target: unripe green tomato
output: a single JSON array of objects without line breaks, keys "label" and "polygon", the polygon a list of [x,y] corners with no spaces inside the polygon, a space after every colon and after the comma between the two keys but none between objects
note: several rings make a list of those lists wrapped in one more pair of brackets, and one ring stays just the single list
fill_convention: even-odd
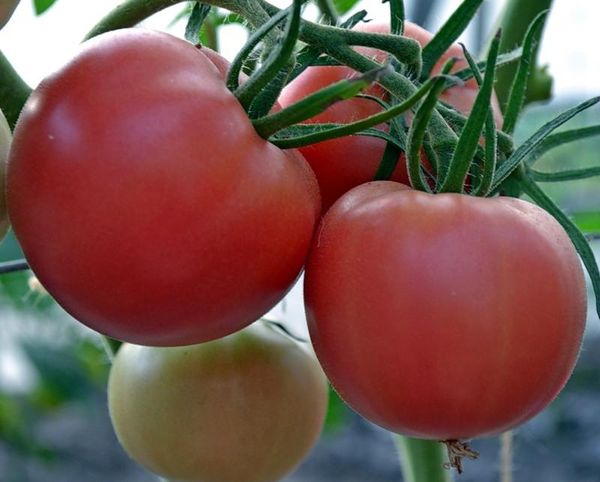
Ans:
[{"label": "unripe green tomato", "polygon": [[12,137],[10,128],[2,111],[0,111],[0,240],[1,242],[8,230],[9,225],[5,193],[5,183],[6,163]]},{"label": "unripe green tomato", "polygon": [[0,0],[0,29],[4,27],[11,17],[18,4],[20,0]]},{"label": "unripe green tomato", "polygon": [[113,363],[108,386],[108,399],[112,423],[119,440],[130,457],[150,470],[172,481],[188,482],[267,482],[278,480],[297,466],[318,439],[326,412],[328,391],[325,377],[315,357],[289,338],[258,322],[237,333],[204,344],[180,347],[148,347],[126,344],[121,347]]}]

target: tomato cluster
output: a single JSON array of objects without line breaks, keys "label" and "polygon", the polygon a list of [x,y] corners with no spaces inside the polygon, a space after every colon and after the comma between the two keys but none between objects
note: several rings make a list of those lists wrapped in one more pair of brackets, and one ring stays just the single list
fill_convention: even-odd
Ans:
[{"label": "tomato cluster", "polygon": [[[370,182],[382,157],[385,141],[359,136],[330,140],[296,150],[283,151],[257,135],[245,110],[224,84],[228,63],[217,54],[163,33],[126,28],[87,41],[78,55],[34,90],[19,118],[9,156],[7,196],[11,222],[31,268],[49,293],[73,316],[96,331],[126,342],[115,357],[109,384],[109,403],[114,427],[124,448],[136,461],[167,478],[184,481],[275,481],[296,465],[315,442],[323,422],[327,393],[324,375],[313,356],[271,329],[251,324],[282,299],[304,268],[307,317],[313,346],[327,377],[349,405],[373,422],[400,434],[444,440],[495,434],[519,424],[541,411],[562,389],[576,361],[584,329],[586,306],[585,282],[578,257],[566,233],[550,215],[528,202],[506,197],[478,198],[460,194],[428,194],[409,188],[403,154],[391,181]],[[311,67],[285,88],[280,100],[284,107],[333,82],[353,74],[347,67]],[[373,100],[354,98],[336,104],[309,122],[349,122],[382,110]],[[467,114],[478,91],[474,80],[446,91],[442,99]],[[431,35],[407,22],[405,34],[425,45]],[[454,45],[436,67],[450,56],[463,56]],[[385,92],[376,85],[369,92],[384,99]],[[4,220],[4,204],[0,204],[0,229]],[[382,60],[381,52],[362,51]],[[493,102],[497,124],[502,116]],[[364,27],[380,33],[383,26]]]}]

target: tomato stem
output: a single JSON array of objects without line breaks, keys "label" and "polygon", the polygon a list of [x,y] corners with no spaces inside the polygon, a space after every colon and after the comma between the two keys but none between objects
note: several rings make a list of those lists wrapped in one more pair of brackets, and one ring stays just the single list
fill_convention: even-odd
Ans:
[{"label": "tomato stem", "polygon": [[30,269],[28,264],[25,259],[16,260],[5,262],[0,263],[0,275],[13,272],[24,271]]},{"label": "tomato stem", "polygon": [[445,448],[440,442],[407,437],[398,435],[394,435],[394,439],[400,455],[403,478],[404,482],[452,482],[452,473],[444,468],[444,464],[448,463],[448,460]]}]

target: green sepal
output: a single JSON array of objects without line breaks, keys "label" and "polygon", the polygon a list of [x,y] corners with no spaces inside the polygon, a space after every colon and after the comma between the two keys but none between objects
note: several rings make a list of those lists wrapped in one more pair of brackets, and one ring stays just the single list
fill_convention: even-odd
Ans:
[{"label": "green sepal", "polygon": [[[493,88],[496,61],[500,42],[500,32],[498,32],[491,44],[487,60],[486,73],[470,114],[463,128],[453,155],[448,172],[439,187],[438,192],[462,192],[466,177],[476,152],[484,125],[490,116],[491,109],[490,105]],[[479,75],[475,65],[474,75]]]},{"label": "green sepal", "polygon": [[563,131],[547,136],[527,158],[526,161],[528,165],[532,165],[549,151],[555,148],[569,143],[598,135],[600,135],[600,125],[595,125],[569,130]]},{"label": "green sepal", "polygon": [[494,175],[491,191],[495,192],[500,186],[521,163],[526,161],[529,155],[535,152],[537,147],[546,139],[549,134],[579,113],[594,105],[600,101],[600,97],[595,97],[565,111],[544,125],[518,147],[506,161],[500,164]]},{"label": "green sepal", "polygon": [[548,13],[546,10],[537,15],[531,23],[526,33],[523,44],[523,53],[519,62],[516,73],[509,92],[509,96],[504,115],[503,131],[512,134],[525,102],[525,96],[528,86],[531,66],[533,65],[535,52],[536,51],[535,44],[541,34],[545,19]]},{"label": "green sepal", "polygon": [[404,31],[405,15],[406,17],[404,1],[402,0],[381,0],[385,3],[389,3],[390,11],[390,32],[395,35],[403,35]]},{"label": "green sepal", "polygon": [[203,24],[212,9],[212,6],[198,1],[194,3],[194,5],[186,26],[184,35],[185,39],[194,44],[198,44],[200,41],[200,32]]},{"label": "green sepal", "polygon": [[411,186],[415,189],[427,192],[431,192],[428,182],[424,178],[421,166],[421,149],[427,129],[428,124],[436,107],[439,95],[447,86],[444,78],[439,77],[434,80],[433,85],[426,97],[417,109],[408,132],[406,153],[407,169]]},{"label": "green sepal", "polygon": [[[509,65],[520,60],[522,56],[523,49],[520,47],[510,52],[505,53],[498,56],[496,64],[496,69]],[[473,70],[469,67],[463,69],[453,73],[453,75],[459,78],[464,81],[468,81],[474,77]],[[476,64],[481,74],[485,73],[486,63],[485,61],[481,61]]]},{"label": "green sepal", "polygon": [[540,182],[561,182],[566,181],[579,180],[597,176],[600,176],[600,166],[593,166],[593,167],[560,171],[552,172],[544,172],[535,170],[531,168],[528,169],[529,176],[535,181]]},{"label": "green sepal", "polygon": [[[488,113],[484,127],[485,149],[483,159],[483,163],[481,171],[479,175],[479,182],[472,191],[472,194],[478,196],[485,196],[489,193],[497,161],[497,140],[493,110],[490,104],[488,108]],[[473,58],[464,45],[461,44],[466,59],[472,71],[478,85],[480,89],[483,83],[483,79],[476,63]]]},{"label": "green sepal", "polygon": [[464,0],[461,5],[457,8],[440,29],[423,49],[422,56],[423,63],[420,78],[423,80],[429,77],[434,66],[442,56],[459,37],[470,23],[484,0]]},{"label": "green sepal", "polygon": [[345,128],[346,124],[296,124],[278,132],[276,136],[269,138],[269,142],[282,149],[295,148],[311,145],[316,143],[349,135],[358,135],[378,138],[393,144],[399,149],[404,151],[406,146],[402,144],[401,139],[393,137],[388,133],[376,128],[368,128],[347,134]]},{"label": "green sepal", "polygon": [[265,23],[254,32],[251,34],[234,59],[230,66],[226,80],[226,84],[229,90],[233,92],[237,90],[239,86],[239,78],[243,65],[246,60],[267,34],[279,23],[285,19],[289,12],[289,9],[279,11],[276,15],[274,15]]},{"label": "green sepal", "polygon": [[535,182],[529,178],[522,168],[516,174],[520,185],[522,189],[533,201],[552,215],[561,225],[567,233],[579,255],[588,273],[591,280],[596,302],[596,311],[600,317],[600,272],[593,252],[586,238],[576,225],[554,202],[551,198],[547,196],[543,190],[539,188]]},{"label": "green sepal", "polygon": [[298,38],[299,31],[301,20],[301,9],[306,0],[294,0],[288,15],[288,20],[283,37],[280,44],[269,54],[263,65],[249,77],[245,83],[234,90],[234,94],[243,107],[248,110],[253,100],[278,72],[283,69],[290,60]]}]

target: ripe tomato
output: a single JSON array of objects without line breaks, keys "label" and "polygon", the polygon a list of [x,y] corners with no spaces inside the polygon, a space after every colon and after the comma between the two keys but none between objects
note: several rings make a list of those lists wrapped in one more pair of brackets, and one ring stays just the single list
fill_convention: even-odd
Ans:
[{"label": "ripe tomato", "polygon": [[115,358],[109,379],[108,396],[111,417],[115,431],[124,448],[132,458],[152,471],[171,480],[213,482],[265,482],[278,480],[295,467],[315,444],[322,427],[327,405],[327,387],[326,380],[316,359],[296,343],[268,327],[258,324],[216,341],[187,347],[163,348],[123,345]]},{"label": "ripe tomato", "polygon": [[6,163],[12,138],[10,128],[2,111],[0,109],[0,242],[4,238],[9,228],[8,216],[6,204],[5,189],[5,179]]},{"label": "ripe tomato", "polygon": [[7,24],[10,19],[20,0],[0,0],[0,30]]},{"label": "ripe tomato", "polygon": [[74,60],[41,83],[28,100],[16,127],[8,168],[8,206],[15,233],[35,274],[55,299],[72,315],[95,330],[117,339],[147,345],[184,345],[210,340],[239,330],[261,316],[284,296],[303,266],[320,208],[318,186],[313,174],[303,158],[295,152],[285,153],[257,135],[237,99],[228,91],[216,66],[194,45],[166,34],[134,28],[104,34],[86,43]]},{"label": "ripe tomato", "polygon": [[[320,186],[324,212],[339,197],[354,186],[373,180],[385,148],[385,141],[367,136],[349,136],[302,147],[300,150],[315,172]],[[308,95],[337,81],[356,75],[355,71],[347,67],[337,66],[308,67],[284,89],[279,100],[283,108],[300,100]],[[381,107],[374,101],[358,98],[354,98],[335,103],[322,113],[312,118],[309,122],[320,123],[347,123],[367,117],[380,111]],[[477,84],[473,79],[460,86],[456,86],[446,91],[441,98],[465,114],[469,113],[478,92]],[[438,73],[448,58],[455,57],[459,59],[455,66],[454,71],[460,70],[468,66],[459,45],[454,45],[446,53],[434,68],[433,73]],[[422,45],[427,44],[432,37],[431,33],[412,23],[406,21],[404,35],[414,39]],[[405,158],[402,154],[391,179],[408,184]],[[389,26],[382,24],[368,23],[359,25],[362,31],[384,33],[389,31]],[[373,49],[357,48],[363,55],[368,55],[382,63],[388,54]],[[494,97],[494,109],[497,125],[501,124],[501,111]],[[376,86],[367,93],[383,97],[383,90]]]},{"label": "ripe tomato", "polygon": [[329,379],[344,400],[365,417],[394,432],[429,439],[457,439],[496,434],[520,424],[537,414],[553,400],[569,378],[580,349],[586,314],[586,289],[580,261],[565,231],[547,212],[527,202],[512,198],[477,198],[456,194],[428,194],[388,181],[367,183],[348,192],[324,215],[305,272],[305,299],[310,332],[316,353]]}]

